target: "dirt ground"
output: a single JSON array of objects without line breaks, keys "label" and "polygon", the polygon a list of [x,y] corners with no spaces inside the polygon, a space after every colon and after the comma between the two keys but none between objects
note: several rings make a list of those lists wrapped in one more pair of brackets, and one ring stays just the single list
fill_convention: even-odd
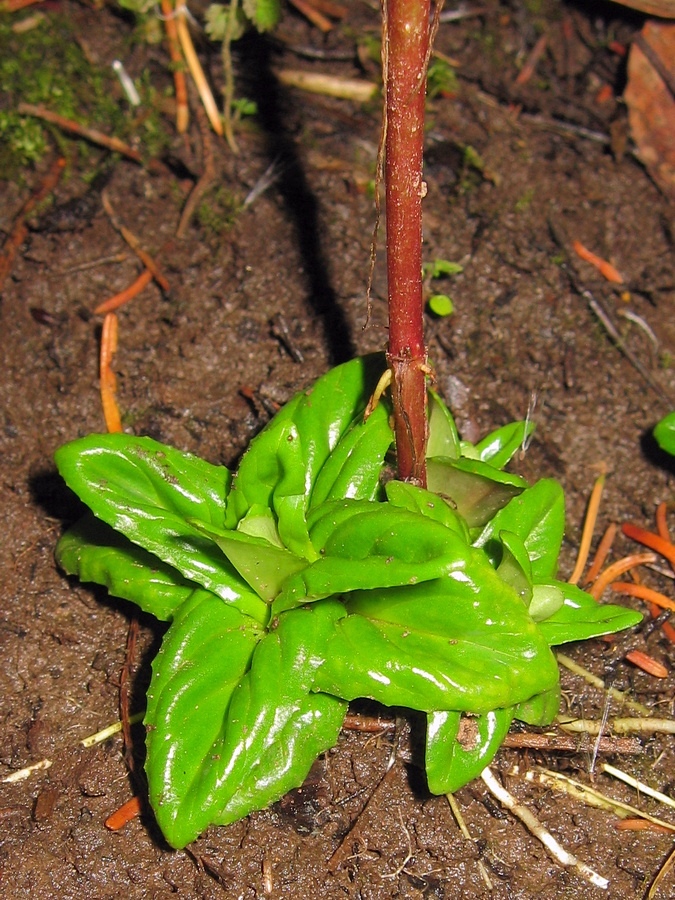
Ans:
[{"label": "dirt ground", "polygon": [[[168,850],[147,811],[114,834],[103,821],[134,793],[118,735],[87,750],[79,741],[116,720],[131,607],[63,577],[53,562],[54,543],[78,510],[56,475],[52,453],[63,442],[104,428],[98,389],[99,319],[90,310],[135,279],[139,265],[101,207],[101,178],[117,215],[159,259],[171,286],[164,296],[154,284],[119,312],[118,399],[127,429],[232,466],[275,407],[339,360],[385,346],[386,320],[383,250],[376,264],[372,315],[367,329],[365,296],[374,213],[372,189],[380,124],[379,106],[283,89],[273,74],[284,67],[376,80],[367,50],[379,33],[377,4],[348,0],[346,18],[326,37],[290,10],[272,39],[246,38],[234,54],[238,93],[258,102],[258,114],[236,127],[239,155],[209,137],[215,176],[182,240],[174,237],[182,209],[205,164],[204,138],[194,117],[187,137],[177,137],[166,103],[167,170],[158,174],[49,130],[70,163],[51,202],[38,206],[2,294],[0,478],[5,512],[0,558],[0,822],[0,894],[14,898],[255,898],[259,897],[384,898],[642,898],[672,850],[673,832],[616,830],[616,816],[511,774],[541,764],[589,783],[589,752],[500,751],[492,768],[568,849],[610,880],[604,893],[551,859],[541,844],[492,800],[479,780],[456,794],[473,841],[463,838],[445,798],[429,796],[406,735],[387,774],[393,736],[343,732],[337,746],[318,762],[303,790],[229,828],[213,828],[183,852]],[[602,463],[609,471],[597,534],[611,521],[653,526],[655,505],[673,499],[675,467],[656,452],[648,433],[675,398],[674,210],[632,154],[621,96],[627,61],[609,45],[627,43],[644,18],[614,4],[485,1],[480,13],[440,26],[436,48],[456,61],[457,85],[428,101],[424,259],[460,262],[463,273],[428,286],[452,294],[454,315],[428,321],[428,342],[440,389],[469,439],[525,414],[534,392],[537,436],[518,469],[528,477],[556,476],[566,490],[569,522],[561,575],[571,572],[589,491]],[[647,616],[641,628],[612,644],[597,641],[568,649],[575,659],[667,718],[675,713],[675,649]],[[134,78],[148,77],[162,96],[172,84],[164,49],[135,40],[131,20],[114,11],[61,2],[42,9],[47,19],[65,15],[81,45],[103,70],[118,56]],[[675,751],[671,735],[643,736],[640,755],[601,757],[662,792],[675,790]],[[57,150],[36,167],[0,182],[0,227],[5,233]],[[162,629],[144,618],[133,663],[134,707],[142,710],[144,687]],[[601,719],[605,696],[564,671],[564,705],[572,714]],[[596,788],[675,824],[675,813],[596,770]],[[584,290],[610,309],[626,345],[648,371],[652,387],[607,336]],[[574,238],[616,264],[627,284],[614,287],[570,251]],[[668,678],[653,678],[622,660],[627,647],[644,649],[669,669]],[[549,46],[528,83],[514,84],[519,68],[542,33]],[[273,163],[273,184],[243,209],[244,199]],[[1,779],[45,758],[53,765],[14,783]],[[217,84],[222,78],[218,47],[200,51]],[[649,583],[673,596],[672,580],[648,572]],[[673,871],[654,897],[675,897]],[[653,339],[624,313],[637,314],[653,330]],[[613,558],[635,547],[619,536]],[[126,117],[133,115],[123,97],[112,93]],[[490,892],[479,872],[481,861],[493,885]]]}]

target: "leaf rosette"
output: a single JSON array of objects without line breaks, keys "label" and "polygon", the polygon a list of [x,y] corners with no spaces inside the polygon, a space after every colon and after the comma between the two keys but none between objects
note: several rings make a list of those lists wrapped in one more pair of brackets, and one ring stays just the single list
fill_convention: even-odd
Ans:
[{"label": "leaf rosette", "polygon": [[558,711],[558,670],[550,646],[619,630],[637,622],[639,615],[621,607],[597,604],[587,593],[555,579],[564,523],[564,498],[558,482],[544,479],[533,485],[502,470],[527,437],[526,423],[511,423],[474,446],[460,441],[450,410],[431,392],[427,490],[390,479],[393,436],[386,400],[365,417],[364,411],[385,365],[383,355],[372,355],[335,368],[290,401],[252,442],[235,474],[147,438],[117,434],[89,436],[60,448],[55,455],[60,473],[92,512],[62,536],[55,555],[65,572],[98,583],[170,624],[154,664],[145,717],[149,798],[164,836],[175,847],[183,847],[212,824],[227,824],[273,802],[303,781],[315,757],[336,743],[348,701],[361,696],[427,713],[426,770],[431,792],[449,792],[472,780],[493,757],[514,718],[533,724],[548,724]]}]

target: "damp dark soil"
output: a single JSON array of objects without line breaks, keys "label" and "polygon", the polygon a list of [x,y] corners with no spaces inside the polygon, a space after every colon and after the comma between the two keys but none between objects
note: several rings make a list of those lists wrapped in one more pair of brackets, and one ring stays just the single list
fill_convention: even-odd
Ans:
[{"label": "damp dark soil", "polygon": [[[131,111],[114,84],[110,91],[130,134],[159,109],[167,169],[157,174],[51,129],[45,135],[69,165],[50,202],[37,207],[2,294],[0,477],[4,509],[0,561],[0,894],[14,898],[326,898],[512,898],[643,897],[673,848],[673,832],[616,830],[617,816],[526,780],[522,774],[540,763],[589,783],[590,752],[500,751],[492,768],[567,848],[610,881],[604,893],[550,858],[543,846],[492,800],[479,780],[456,794],[472,840],[462,836],[445,797],[431,797],[407,747],[409,722],[401,711],[400,737],[349,732],[317,763],[306,785],[274,806],[232,826],[211,829],[183,852],[165,846],[148,810],[115,833],[103,824],[134,792],[119,735],[87,749],[79,741],[116,720],[131,607],[62,576],[52,558],[57,537],[79,511],[57,477],[51,456],[60,443],[105,428],[98,391],[99,319],[90,310],[137,278],[139,264],[101,207],[103,185],[118,217],[159,260],[171,287],[164,295],[153,284],[119,312],[119,346],[114,362],[124,427],[231,466],[278,406],[338,361],[385,346],[386,322],[383,248],[377,258],[369,317],[366,298],[374,209],[373,190],[380,125],[379,106],[283,88],[275,74],[285,68],[377,80],[370,50],[379,33],[377,5],[350,0],[344,20],[326,37],[288,9],[275,36],[245,40],[234,53],[238,93],[258,104],[258,114],[237,125],[238,156],[197,126],[178,137],[170,113],[170,71],[162,47],[137,41],[130,20],[114,11],[61,2],[39,11],[47,20],[65,15],[78,45],[102,72],[119,56],[133,77],[155,87],[157,108]],[[424,258],[461,263],[462,273],[427,287],[453,296],[454,314],[427,321],[429,349],[439,387],[469,439],[534,410],[536,438],[517,468],[528,477],[554,476],[566,488],[568,524],[561,574],[571,573],[589,492],[601,466],[609,472],[597,530],[629,520],[652,529],[655,506],[673,500],[674,468],[656,451],[648,433],[675,398],[674,211],[633,155],[621,98],[626,61],[617,50],[644,20],[618,5],[485,0],[477,14],[440,26],[436,48],[456,62],[456,80],[428,101]],[[675,650],[646,616],[643,626],[614,643],[595,641],[568,649],[574,659],[666,717],[674,715]],[[641,736],[641,754],[601,757],[662,791],[673,793],[675,758],[672,736]],[[51,150],[42,161],[0,182],[0,226],[5,232],[49,164]],[[132,664],[134,707],[139,708],[161,629],[144,618]],[[565,712],[601,719],[606,697],[577,677],[563,672]],[[596,788],[674,823],[673,812],[603,774],[596,767]],[[181,240],[175,234],[187,198],[211,151],[215,176]],[[575,239],[617,264],[626,284],[613,286],[570,250]],[[611,313],[623,342],[646,369],[651,386],[613,342],[591,306],[593,297]],[[622,659],[628,647],[643,649],[668,668],[668,678],[650,677]],[[542,33],[549,46],[528,83],[514,83],[523,62]],[[219,49],[202,44],[200,53],[216,84],[221,82]],[[52,764],[14,782],[6,776],[44,759]],[[672,581],[651,573],[652,584],[673,596]],[[672,872],[655,897],[675,896]],[[251,201],[251,192],[267,172],[269,186]],[[632,548],[620,535],[613,559]],[[135,733],[135,754],[143,756],[143,733]]]}]

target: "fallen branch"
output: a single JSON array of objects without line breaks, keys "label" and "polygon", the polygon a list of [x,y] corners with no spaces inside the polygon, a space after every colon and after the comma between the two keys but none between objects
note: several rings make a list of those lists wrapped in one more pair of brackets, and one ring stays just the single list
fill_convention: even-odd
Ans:
[{"label": "fallen branch", "polygon": [[113,208],[106,190],[101,193],[102,203],[105,211],[109,218],[113,226],[120,234],[127,244],[136,254],[145,267],[150,271],[153,277],[164,293],[168,293],[170,289],[169,282],[163,274],[158,264],[150,254],[142,248],[139,238],[120,222]]},{"label": "fallen branch", "polygon": [[563,848],[553,836],[534,815],[531,811],[517,801],[497,780],[487,766],[481,774],[481,778],[490,792],[540,841],[549,852],[553,858],[566,867],[573,868],[586,880],[595,886],[604,889],[608,888],[609,882],[586,864],[579,860],[572,854]]},{"label": "fallen branch", "polygon": [[18,103],[17,110],[20,115],[30,115],[55,125],[61,129],[72,133],[90,142],[118,153],[157,174],[168,172],[166,166],[158,160],[151,160],[144,162],[140,153],[129,145],[117,138],[109,136],[97,130],[63,117],[40,105],[23,103]]}]

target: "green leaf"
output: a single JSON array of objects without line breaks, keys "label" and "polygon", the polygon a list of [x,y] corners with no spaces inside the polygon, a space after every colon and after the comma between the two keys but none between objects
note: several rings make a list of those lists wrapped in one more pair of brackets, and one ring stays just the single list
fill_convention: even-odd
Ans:
[{"label": "green leaf", "polygon": [[393,433],[389,424],[389,406],[382,400],[364,422],[362,413],[346,432],[321,468],[312,491],[309,506],[309,511],[328,501],[343,499],[357,499],[374,500],[381,492],[381,478],[385,457],[393,442]]},{"label": "green leaf", "polygon": [[483,526],[504,506],[515,496],[523,491],[527,486],[527,482],[519,476],[502,472],[479,460],[462,458],[456,460],[440,458],[429,458],[427,462],[427,485],[429,490],[449,498],[455,505],[458,512],[465,520],[469,527]]},{"label": "green leaf", "polygon": [[150,799],[161,829],[172,847],[182,848],[212,824],[227,824],[275,801],[303,781],[316,755],[335,743],[347,704],[332,697],[311,693],[315,670],[324,658],[326,644],[336,619],[345,613],[339,603],[330,601],[281,616],[277,629],[263,636],[232,608],[211,597],[199,602],[189,603],[180,609],[155,660],[146,716],[148,757],[146,764]]},{"label": "green leaf", "polygon": [[459,712],[439,711],[428,714],[425,759],[425,765],[429,790],[435,794],[445,794],[454,792],[475,778],[491,761],[504,740],[514,716],[514,708],[508,707],[489,711],[479,716],[461,716]]},{"label": "green leaf", "polygon": [[201,585],[260,621],[265,622],[267,609],[227,560],[214,542],[206,538],[189,520],[197,521],[219,528],[223,527],[224,504],[230,482],[230,473],[223,467],[218,467],[147,438],[116,434],[89,436],[61,447],[55,454],[58,469],[68,485],[98,517],[132,541],[177,569],[184,577]]},{"label": "green leaf", "polygon": [[513,499],[489,521],[473,545],[484,548],[492,559],[498,550],[498,534],[503,531],[517,535],[524,543],[531,562],[534,583],[554,580],[557,571],[558,557],[564,531],[564,495],[559,483],[551,479],[542,479]]},{"label": "green leaf", "polygon": [[[287,580],[273,608],[273,614],[300,604],[355,590],[414,584],[446,575],[464,568],[467,554],[474,552],[461,537],[433,519],[383,503],[364,504],[358,501],[352,501],[356,508],[350,516],[349,501],[343,501],[344,510],[336,509],[332,520],[338,524],[329,531],[330,517],[321,520],[324,545],[316,547],[321,558]],[[316,541],[317,529],[311,533]]]},{"label": "green leaf", "polygon": [[529,612],[534,621],[539,622],[549,618],[557,612],[563,605],[565,601],[565,596],[562,590],[555,585],[543,584],[538,584],[533,587],[531,603],[529,605]]},{"label": "green leaf", "polygon": [[170,620],[179,606],[192,595],[197,585],[185,579],[173,568],[133,543],[91,514],[87,514],[60,538],[55,553],[57,562],[68,575],[76,575],[82,582],[93,582],[105,586],[111,595],[134,602],[144,611],[152,614],[161,620]]},{"label": "green leaf", "polygon": [[675,456],[675,410],[663,418],[654,428],[654,437],[661,449],[670,454]]},{"label": "green leaf", "polygon": [[501,541],[502,555],[501,561],[497,567],[497,571],[502,580],[513,588],[521,598],[527,608],[531,607],[533,593],[532,578],[532,568],[526,547],[518,535],[507,532],[500,532],[499,539]]},{"label": "green leaf", "polygon": [[280,17],[281,9],[279,0],[242,0],[242,7],[246,15],[260,32],[271,31],[277,24]]},{"label": "green leaf", "polygon": [[450,316],[454,310],[454,305],[452,300],[447,294],[433,294],[428,301],[428,310],[435,316],[442,318]]},{"label": "green leaf", "polygon": [[546,726],[552,723],[558,714],[560,707],[560,687],[558,683],[552,688],[537,695],[517,705],[514,709],[514,718],[533,726]]},{"label": "green leaf", "polygon": [[469,531],[464,520],[442,497],[409,483],[397,481],[392,481],[387,483],[385,488],[388,501],[392,506],[418,513],[439,522],[459,536],[467,543],[469,543]]},{"label": "green leaf", "polygon": [[227,531],[195,523],[199,530],[210,537],[219,547],[234,567],[251,588],[266,602],[271,602],[277,595],[286,579],[307,567],[307,561],[296,556],[289,551],[274,544],[263,538],[236,531]]},{"label": "green leaf", "polygon": [[476,445],[476,450],[480,459],[484,462],[488,462],[496,468],[501,469],[507,464],[516,452],[523,444],[526,438],[534,432],[534,426],[532,422],[517,421],[508,424],[491,433]]},{"label": "green leaf", "polygon": [[311,389],[294,397],[252,442],[239,467],[228,500],[225,526],[234,529],[252,506],[272,508],[277,516],[279,534],[284,545],[296,555],[311,559],[313,551],[307,532],[305,518],[313,486],[320,471],[359,411],[363,410],[384,366],[384,357],[378,353],[337,367],[318,380]]},{"label": "green leaf", "polygon": [[504,584],[481,553],[477,552],[447,577],[407,587],[355,592],[344,600],[349,615],[337,622],[327,658],[317,673],[315,688],[347,698],[369,697],[387,705],[403,706],[426,711],[450,710],[480,713],[517,703],[556,685],[559,671],[544,638],[514,591]]},{"label": "green leaf", "polygon": [[564,604],[550,617],[540,622],[538,626],[541,632],[551,646],[579,640],[584,640],[605,634],[612,633],[634,626],[642,620],[641,614],[625,607],[599,603],[588,593],[573,585],[557,581],[552,584],[562,592]]},{"label": "green leaf", "polygon": [[460,443],[454,419],[446,405],[434,391],[428,390],[429,402],[429,435],[426,452],[427,458],[442,457],[450,459],[458,459],[460,455]]}]

